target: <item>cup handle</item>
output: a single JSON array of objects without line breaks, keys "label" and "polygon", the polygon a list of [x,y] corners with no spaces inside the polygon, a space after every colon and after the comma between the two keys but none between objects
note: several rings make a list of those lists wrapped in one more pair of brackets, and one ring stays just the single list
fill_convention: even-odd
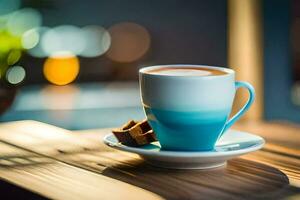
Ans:
[{"label": "cup handle", "polygon": [[222,131],[221,136],[241,117],[250,107],[254,101],[255,97],[255,92],[254,88],[250,83],[246,82],[242,82],[236,81],[235,84],[235,89],[237,90],[242,87],[248,89],[249,95],[249,97],[246,103],[232,118],[227,121]]}]

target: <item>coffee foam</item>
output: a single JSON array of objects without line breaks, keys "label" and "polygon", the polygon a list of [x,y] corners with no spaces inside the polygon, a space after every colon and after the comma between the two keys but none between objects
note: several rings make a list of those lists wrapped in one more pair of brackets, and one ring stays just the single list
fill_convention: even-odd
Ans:
[{"label": "coffee foam", "polygon": [[163,75],[180,76],[207,76],[212,75],[212,72],[204,70],[187,69],[166,69],[159,71],[154,71],[150,73],[153,74],[159,74]]},{"label": "coffee foam", "polygon": [[206,76],[219,75],[226,74],[226,72],[222,71],[221,70],[201,68],[189,67],[181,68],[177,67],[175,68],[160,68],[147,71],[147,73],[160,75],[173,76]]}]

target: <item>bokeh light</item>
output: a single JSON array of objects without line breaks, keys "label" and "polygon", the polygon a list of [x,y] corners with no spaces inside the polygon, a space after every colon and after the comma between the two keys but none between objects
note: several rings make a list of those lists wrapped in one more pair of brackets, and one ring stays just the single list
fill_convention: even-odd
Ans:
[{"label": "bokeh light", "polygon": [[103,54],[109,49],[111,42],[111,38],[109,33],[105,28],[98,26],[92,25],[94,26],[87,26],[83,28],[82,29],[82,37],[84,40],[84,47],[80,55],[86,57],[95,57]]},{"label": "bokeh light", "polygon": [[25,49],[31,49],[37,45],[39,41],[39,34],[37,30],[38,29],[31,29],[27,31],[22,35],[21,41],[22,43],[22,47]]},{"label": "bokeh light", "polygon": [[8,65],[12,65],[19,61],[19,60],[21,57],[21,51],[16,49],[17,50],[12,50],[8,55],[7,59],[7,63]]},{"label": "bokeh light", "polygon": [[0,33],[0,53],[4,53],[3,54],[7,53],[13,49],[21,49],[22,47],[21,43],[21,39],[10,34],[7,32],[3,31],[1,32]]},{"label": "bokeh light", "polygon": [[75,26],[67,25],[62,25],[48,30],[41,39],[41,44],[44,51],[49,55],[54,55],[61,52],[70,52],[75,55],[79,55],[82,51],[84,49],[85,43],[82,37],[81,30],[81,29]]},{"label": "bokeh light", "polygon": [[[31,30],[35,30],[33,31],[38,34],[38,40],[36,45],[32,48],[28,50],[28,53],[32,56],[42,58],[42,57],[46,57],[48,56],[47,52],[45,52],[42,46],[41,38],[43,38],[45,34],[50,28],[49,27],[45,27],[41,26],[43,27],[39,27]],[[34,41],[34,40],[34,35],[29,37],[33,37],[29,39]]]},{"label": "bokeh light", "polygon": [[21,66],[14,66],[12,67],[7,70],[6,77],[7,81],[12,84],[17,84],[21,83],[24,79],[26,75],[25,69]]},{"label": "bokeh light", "polygon": [[61,54],[53,56],[47,58],[44,64],[44,68],[43,69],[44,75],[48,81],[54,84],[59,85],[65,85],[70,83],[75,80],[79,72],[80,67],[78,58],[74,55],[69,53],[64,53],[66,54]]},{"label": "bokeh light", "polygon": [[16,10],[20,7],[21,3],[20,0],[0,0],[0,15],[5,15],[10,13]]},{"label": "bokeh light", "polygon": [[6,29],[6,24],[9,17],[9,15],[4,15],[0,16],[0,31],[2,31]]},{"label": "bokeh light", "polygon": [[35,57],[43,57],[52,56],[58,54],[62,52],[69,52],[75,55],[80,55],[86,57],[94,57],[99,56],[103,54],[109,49],[111,42],[111,38],[109,32],[104,28],[100,26],[92,25],[81,28],[75,26],[69,25],[64,25],[52,28],[45,27],[41,27],[30,30],[23,34],[22,41],[22,45],[28,49],[29,54]]},{"label": "bokeh light", "polygon": [[8,20],[7,23],[7,28],[10,33],[14,35],[21,36],[22,36],[22,34],[29,30],[40,26],[42,22],[42,19],[40,14],[38,11],[31,8],[25,8],[15,12],[10,15]]},{"label": "bokeh light", "polygon": [[127,23],[123,23],[117,24],[108,29],[111,36],[111,45],[106,55],[111,59],[118,62],[131,62],[137,60],[143,56],[149,49],[151,40],[150,35],[146,29],[138,24],[126,22]]}]

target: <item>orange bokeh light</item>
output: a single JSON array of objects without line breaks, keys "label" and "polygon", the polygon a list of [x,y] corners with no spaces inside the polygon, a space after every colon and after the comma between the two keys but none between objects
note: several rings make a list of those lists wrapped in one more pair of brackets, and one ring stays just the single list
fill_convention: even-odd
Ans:
[{"label": "orange bokeh light", "polygon": [[150,35],[148,31],[142,26],[134,23],[128,22],[117,24],[109,28],[109,32],[111,37],[111,45],[109,49],[106,54],[110,59],[119,62],[131,62],[135,61],[139,59],[149,50],[151,41]]},{"label": "orange bokeh light", "polygon": [[44,75],[48,81],[54,84],[59,85],[65,85],[70,83],[75,80],[79,72],[80,67],[78,58],[76,56],[72,55],[62,55],[60,56],[54,56],[47,58],[47,59],[44,64],[44,70],[43,68]]}]

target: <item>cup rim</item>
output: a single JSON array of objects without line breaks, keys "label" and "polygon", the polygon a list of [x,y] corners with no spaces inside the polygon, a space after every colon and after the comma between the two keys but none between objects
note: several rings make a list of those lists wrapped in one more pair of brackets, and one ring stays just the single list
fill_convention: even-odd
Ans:
[{"label": "cup rim", "polygon": [[205,65],[189,64],[164,64],[162,65],[156,65],[144,67],[140,69],[139,68],[139,73],[141,74],[153,76],[173,77],[188,77],[186,76],[171,75],[161,74],[156,74],[146,73],[150,70],[156,69],[159,68],[164,68],[189,67],[201,68],[208,69],[214,69],[219,70],[225,72],[225,74],[219,75],[201,76],[188,76],[191,77],[203,78],[212,77],[217,77],[228,76],[236,73],[235,72],[235,71],[229,68],[214,66]]}]

